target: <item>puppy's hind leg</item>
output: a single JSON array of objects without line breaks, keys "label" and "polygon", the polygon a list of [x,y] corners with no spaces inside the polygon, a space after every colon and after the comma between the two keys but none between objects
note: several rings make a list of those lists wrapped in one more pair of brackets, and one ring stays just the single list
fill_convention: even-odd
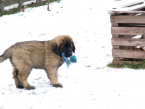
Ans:
[{"label": "puppy's hind leg", "polygon": [[15,82],[16,87],[19,88],[24,88],[18,77],[18,70],[14,67],[13,73],[13,77]]},{"label": "puppy's hind leg", "polygon": [[35,89],[35,87],[30,85],[27,80],[27,76],[24,74],[18,74],[18,77],[23,85],[25,89],[29,90],[34,89]]},{"label": "puppy's hind leg", "polygon": [[27,80],[27,78],[29,75],[32,69],[32,66],[29,64],[28,64],[21,60],[15,60],[17,59],[13,60],[14,72],[13,73],[16,86],[16,87],[20,88],[23,87],[28,90],[35,89],[35,87],[30,85]]},{"label": "puppy's hind leg", "polygon": [[21,68],[19,65],[18,68],[18,72],[19,70],[18,74],[18,78],[22,84],[24,88],[28,90],[35,89],[35,87],[30,85],[27,80],[27,78],[29,75],[32,69],[33,68],[29,65],[24,63],[21,63]]}]

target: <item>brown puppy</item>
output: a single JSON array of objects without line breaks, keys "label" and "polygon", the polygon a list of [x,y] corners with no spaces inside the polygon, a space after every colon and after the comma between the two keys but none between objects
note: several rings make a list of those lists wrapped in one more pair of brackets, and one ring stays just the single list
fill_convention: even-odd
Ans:
[{"label": "brown puppy", "polygon": [[58,36],[55,38],[49,41],[32,41],[17,43],[14,45],[8,48],[0,57],[0,62],[2,62],[8,58],[9,58],[14,68],[13,75],[14,81],[15,79],[15,84],[17,88],[24,88],[29,90],[31,89],[35,89],[35,87],[30,85],[27,80],[27,78],[29,75],[32,69],[32,68],[36,68],[43,69],[46,71],[47,75],[50,80],[52,85],[55,87],[62,87],[62,85],[58,82],[57,73],[58,68],[64,63],[63,59],[62,58],[62,52],[64,52],[66,57],[68,57],[72,55],[72,52],[75,52],[75,47],[73,41],[71,37],[67,35],[61,35],[63,36]]}]

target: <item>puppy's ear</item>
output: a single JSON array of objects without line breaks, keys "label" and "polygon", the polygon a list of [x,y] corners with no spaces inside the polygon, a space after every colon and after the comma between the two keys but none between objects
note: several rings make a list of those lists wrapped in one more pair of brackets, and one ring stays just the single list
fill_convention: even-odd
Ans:
[{"label": "puppy's ear", "polygon": [[60,52],[61,48],[61,45],[59,46],[55,44],[54,46],[54,44],[50,47],[52,47],[52,51],[57,55],[61,56],[61,50]]},{"label": "puppy's ear", "polygon": [[75,54],[75,47],[74,43],[72,43],[73,47],[73,51]]},{"label": "puppy's ear", "polygon": [[60,44],[59,49],[59,56],[62,57],[62,48],[63,48],[62,44]]}]

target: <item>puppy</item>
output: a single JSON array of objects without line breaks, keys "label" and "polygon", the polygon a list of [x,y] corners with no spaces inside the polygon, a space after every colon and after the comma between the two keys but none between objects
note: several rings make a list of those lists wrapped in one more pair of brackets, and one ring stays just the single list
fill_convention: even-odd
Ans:
[{"label": "puppy", "polygon": [[52,85],[55,87],[62,87],[62,86],[58,81],[57,73],[58,69],[64,62],[64,61],[62,58],[62,52],[66,53],[65,54],[65,57],[70,57],[75,50],[75,48],[73,40],[70,36],[66,35],[61,35],[63,36],[58,36],[55,38],[51,40],[47,41],[32,41],[16,43],[17,44],[13,45],[6,50],[0,57],[0,63],[7,59],[8,58],[13,66],[14,68],[13,73],[13,77],[15,81],[15,84],[17,88],[24,88],[29,90],[31,89],[35,89],[35,87],[29,84],[27,80],[28,77],[32,69],[35,68],[43,69],[46,71],[47,75],[50,80]]}]

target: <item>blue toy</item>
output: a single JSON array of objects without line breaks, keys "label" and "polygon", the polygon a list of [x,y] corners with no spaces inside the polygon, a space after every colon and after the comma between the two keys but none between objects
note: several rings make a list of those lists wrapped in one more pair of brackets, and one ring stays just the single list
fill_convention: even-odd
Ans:
[{"label": "blue toy", "polygon": [[73,56],[70,56],[70,60],[72,63],[76,63],[77,61],[77,59],[75,55],[71,55]]},{"label": "blue toy", "polygon": [[72,63],[76,63],[77,61],[77,59],[75,55],[73,55],[68,58],[70,58],[69,60],[66,56],[65,58],[65,53],[63,51],[62,56],[63,60],[65,61],[68,67],[70,67],[68,66]]}]

